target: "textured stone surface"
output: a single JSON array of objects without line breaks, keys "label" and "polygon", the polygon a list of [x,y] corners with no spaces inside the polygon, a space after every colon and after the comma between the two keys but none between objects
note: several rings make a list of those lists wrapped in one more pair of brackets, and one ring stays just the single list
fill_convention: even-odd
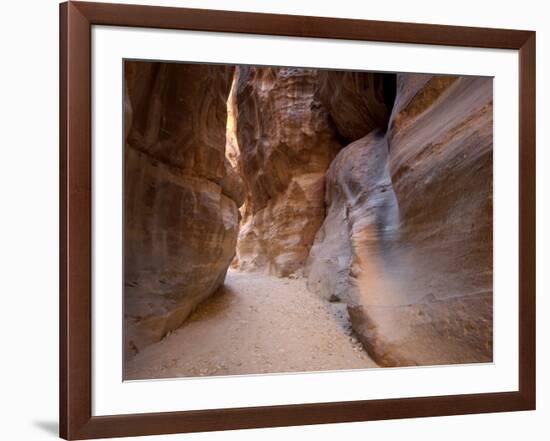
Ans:
[{"label": "textured stone surface", "polygon": [[[306,272],[308,276],[308,287],[328,300],[333,294],[349,305],[361,305],[361,299],[357,284],[357,277],[361,271],[372,271],[371,278],[376,280],[383,274],[376,274],[384,265],[383,261],[374,266],[374,260],[379,258],[382,244],[393,243],[398,227],[398,209],[389,174],[386,138],[382,132],[377,130],[345,147],[337,156],[327,172],[326,187],[327,215],[317,235],[309,257]],[[369,261],[369,268],[365,265]]]},{"label": "textured stone surface", "polygon": [[308,287],[326,297],[336,295],[347,303],[353,328],[375,361],[382,365],[442,364],[487,361],[492,360],[492,80],[487,78],[450,77],[419,75],[398,75],[396,99],[387,133],[374,132],[344,148],[330,167],[327,177],[327,216],[315,240],[307,265]]},{"label": "textured stone surface", "polygon": [[395,74],[389,74],[341,71],[320,70],[318,74],[319,80],[319,87],[316,94],[330,114],[341,136],[349,142],[354,141],[368,134],[371,130],[386,127],[392,106],[395,93]]},{"label": "textured stone surface", "polygon": [[145,345],[158,340],[169,331],[178,327],[200,301],[212,294],[223,282],[228,267],[234,255],[239,221],[238,207],[244,199],[244,186],[238,174],[234,171],[225,157],[226,103],[232,79],[232,69],[220,66],[132,62],[125,64],[126,89],[125,106],[126,139],[125,162],[125,290],[126,344],[129,356]]},{"label": "textured stone surface", "polygon": [[284,276],[299,273],[303,267],[315,234],[322,222],[324,215],[324,173],[340,147],[326,112],[314,94],[318,87],[316,71],[296,68],[269,68],[241,67],[236,92],[236,135],[239,151],[238,166],[247,188],[247,197],[244,205],[235,266],[243,270],[263,270],[279,276]]},{"label": "textured stone surface", "polygon": [[374,361],[381,366],[395,366],[479,362],[492,360],[492,80],[488,78],[339,72],[292,68],[241,67],[235,77],[232,69],[220,66],[130,62],[126,66],[125,126],[126,148],[125,236],[126,340],[129,355],[181,325],[197,304],[221,286],[230,262],[239,270],[268,272],[280,277],[306,275],[308,289],[321,295],[335,311],[349,319],[355,333]]},{"label": "textured stone surface", "polygon": [[[401,366],[451,364],[490,361],[492,356],[491,352],[492,302],[492,295],[488,294],[475,294],[438,300],[427,300],[406,305],[400,305],[391,307],[371,305],[367,307],[358,306],[348,307],[350,318],[355,332],[367,351],[380,366]],[[400,326],[388,326],[392,322],[396,322]]]}]

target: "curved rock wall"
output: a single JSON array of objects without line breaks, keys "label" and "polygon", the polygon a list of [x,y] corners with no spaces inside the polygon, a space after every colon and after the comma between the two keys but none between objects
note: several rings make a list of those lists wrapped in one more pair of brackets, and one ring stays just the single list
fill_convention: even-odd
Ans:
[{"label": "curved rock wall", "polygon": [[344,144],[360,139],[374,129],[383,129],[387,126],[395,95],[395,74],[387,74],[363,72],[320,70],[318,74],[319,87],[316,93],[318,97],[328,111],[337,128],[339,134],[346,142]]},{"label": "curved rock wall", "polygon": [[377,130],[344,148],[333,162],[327,175],[327,216],[316,238],[307,264],[308,286],[325,297],[335,296],[347,304],[353,328],[375,361],[384,366],[480,362],[492,360],[492,80],[487,78],[431,76],[426,75],[398,75],[396,98],[386,135]]},{"label": "curved rock wall", "polygon": [[129,355],[181,325],[196,305],[222,285],[229,263],[244,271],[264,271],[281,277],[307,275],[308,288],[332,302],[345,302],[354,331],[378,365],[393,366],[479,362],[492,360],[492,80],[488,78],[325,71],[296,68],[239,67],[235,76],[232,68],[220,66],[127,62],[125,66],[125,187],[125,290],[126,344]]},{"label": "curved rock wall", "polygon": [[236,134],[239,150],[238,166],[247,188],[247,197],[242,211],[243,215],[235,265],[242,270],[262,270],[281,277],[299,273],[303,267],[315,235],[324,218],[324,182],[326,170],[340,147],[335,132],[323,107],[315,95],[318,85],[317,71],[311,69],[285,68],[241,67],[236,90]]},{"label": "curved rock wall", "polygon": [[228,267],[235,253],[239,219],[238,208],[244,200],[244,185],[225,157],[226,103],[230,88],[233,69],[221,66],[136,62],[125,62],[126,93],[125,102],[125,309],[127,354],[131,355],[145,345],[158,340],[171,330],[179,327],[196,305],[222,285]]},{"label": "curved rock wall", "polygon": [[358,278],[362,273],[367,272],[373,281],[379,281],[388,262],[384,261],[388,250],[395,242],[399,226],[399,216],[397,202],[392,186],[389,173],[387,140],[382,131],[373,129],[369,134],[345,147],[337,156],[327,172],[326,189],[327,215],[317,235],[309,257],[306,269],[309,289],[322,295],[326,300],[342,300],[349,306],[358,306],[369,300],[362,298]]}]

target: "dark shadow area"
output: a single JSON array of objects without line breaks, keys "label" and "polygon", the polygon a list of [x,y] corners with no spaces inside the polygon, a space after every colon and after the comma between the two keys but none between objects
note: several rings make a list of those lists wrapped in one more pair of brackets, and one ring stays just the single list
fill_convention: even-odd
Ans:
[{"label": "dark shadow area", "polygon": [[397,74],[385,74],[383,79],[384,87],[383,86],[384,94],[384,101],[388,110],[390,116],[392,112],[395,101],[397,88]]}]

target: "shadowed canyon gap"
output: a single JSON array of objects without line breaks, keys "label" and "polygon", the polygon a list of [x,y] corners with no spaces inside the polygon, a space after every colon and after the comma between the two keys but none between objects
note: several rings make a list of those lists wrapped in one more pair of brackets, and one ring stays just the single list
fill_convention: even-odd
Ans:
[{"label": "shadowed canyon gap", "polygon": [[125,62],[125,302],[127,378],[251,373],[479,362],[492,361],[492,82],[490,78],[328,71],[308,69],[137,62]]}]

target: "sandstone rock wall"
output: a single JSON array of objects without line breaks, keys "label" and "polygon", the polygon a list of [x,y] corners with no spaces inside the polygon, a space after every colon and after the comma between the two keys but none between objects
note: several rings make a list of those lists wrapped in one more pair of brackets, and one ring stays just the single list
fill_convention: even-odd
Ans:
[{"label": "sandstone rock wall", "polygon": [[339,135],[345,140],[344,145],[361,138],[374,129],[386,128],[392,107],[395,94],[395,74],[387,74],[364,72],[320,70],[318,74],[319,86],[316,94],[328,111],[338,130]]},{"label": "sandstone rock wall", "polygon": [[492,80],[488,78],[325,71],[296,68],[240,67],[235,70],[222,66],[127,62],[125,68],[125,306],[127,354],[131,354],[181,325],[195,306],[222,285],[229,263],[243,271],[264,271],[281,277],[305,274],[309,288],[328,300],[346,303],[353,329],[374,360],[382,366],[479,362],[492,360]]},{"label": "sandstone rock wall", "polygon": [[356,279],[360,272],[369,271],[371,280],[379,280],[386,263],[383,261],[385,244],[393,244],[399,227],[399,217],[397,203],[389,175],[387,139],[381,130],[373,130],[369,134],[345,147],[337,156],[327,172],[326,191],[327,215],[312,247],[307,266],[308,286],[311,290],[319,293],[327,300],[335,296],[350,306],[361,305],[360,291]]},{"label": "sandstone rock wall", "polygon": [[340,147],[333,127],[325,110],[315,94],[318,87],[317,71],[308,69],[289,68],[241,67],[235,93],[236,117],[236,138],[239,150],[238,167],[248,189],[244,206],[235,265],[242,270],[262,270],[281,277],[301,272],[314,237],[324,217],[324,186],[325,172]]},{"label": "sandstone rock wall", "polygon": [[[492,360],[492,80],[485,78],[414,75],[398,75],[396,98],[386,134],[381,131],[370,132],[341,151],[329,169],[326,189],[327,216],[316,238],[307,264],[308,286],[325,297],[335,295],[347,304],[353,328],[375,361],[384,366],[459,363]],[[342,108],[335,102],[333,109]]]},{"label": "sandstone rock wall", "polygon": [[220,66],[136,62],[125,62],[125,95],[125,307],[127,355],[131,355],[145,345],[158,340],[171,330],[179,327],[195,306],[220,286],[235,252],[239,219],[238,208],[244,200],[244,185],[225,157],[226,104],[234,69]]}]

